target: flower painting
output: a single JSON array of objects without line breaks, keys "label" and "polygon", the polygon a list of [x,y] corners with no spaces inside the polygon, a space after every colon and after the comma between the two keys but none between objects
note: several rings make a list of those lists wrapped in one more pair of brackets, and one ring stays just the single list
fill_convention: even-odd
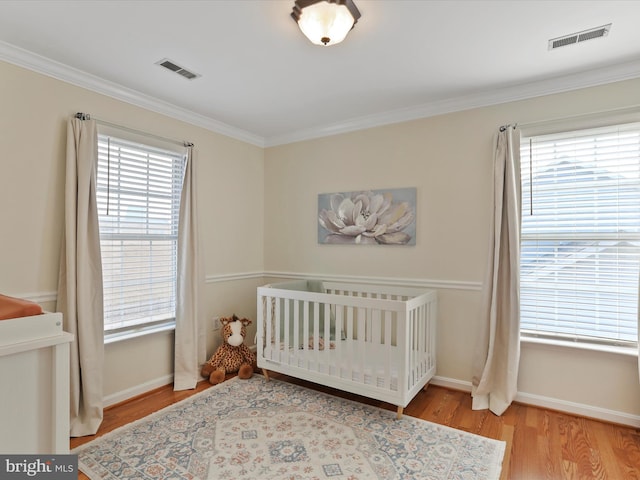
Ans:
[{"label": "flower painting", "polygon": [[415,245],[416,193],[416,188],[404,188],[400,189],[324,194],[318,195],[318,242],[324,244],[370,244],[393,245]]}]

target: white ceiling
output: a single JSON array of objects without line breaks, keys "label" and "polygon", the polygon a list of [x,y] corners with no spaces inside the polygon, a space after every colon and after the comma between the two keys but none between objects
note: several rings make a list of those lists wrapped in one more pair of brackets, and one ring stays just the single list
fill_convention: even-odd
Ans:
[{"label": "white ceiling", "polygon": [[[363,15],[344,43],[330,47],[314,46],[304,37],[290,15],[294,0],[124,1],[0,0],[0,60],[8,61],[255,144],[267,146],[361,128],[631,78],[640,77],[640,1],[526,1],[522,0],[486,1],[354,0]],[[613,23],[609,36],[550,51],[546,48],[549,39],[607,24]],[[154,64],[165,57],[203,76],[191,82]]]}]

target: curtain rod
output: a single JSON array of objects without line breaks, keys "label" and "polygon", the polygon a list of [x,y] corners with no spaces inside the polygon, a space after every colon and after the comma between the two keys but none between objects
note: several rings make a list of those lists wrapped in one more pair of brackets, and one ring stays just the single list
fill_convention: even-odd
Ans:
[{"label": "curtain rod", "polygon": [[[135,134],[152,138],[159,140],[176,144],[185,147],[193,147],[194,145],[192,142],[175,140],[175,139],[164,137],[150,133],[134,129],[124,126],[110,122],[106,121],[93,117],[96,123],[124,130]],[[79,112],[75,114],[75,118],[82,120],[89,120],[92,118],[90,114]]]},{"label": "curtain rod", "polygon": [[524,128],[532,127],[542,125],[549,123],[562,121],[579,119],[581,118],[586,119],[600,115],[613,114],[636,113],[640,113],[640,104],[614,109],[586,113],[554,118],[527,123],[517,124],[519,127]]}]

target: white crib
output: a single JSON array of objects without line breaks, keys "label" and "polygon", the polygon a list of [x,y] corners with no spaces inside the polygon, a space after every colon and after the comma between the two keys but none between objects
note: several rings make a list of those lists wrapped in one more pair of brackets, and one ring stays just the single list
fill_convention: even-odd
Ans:
[{"label": "white crib", "polygon": [[422,388],[426,387],[436,371],[436,329],[437,297],[435,291],[413,288],[306,280],[259,286],[257,301],[258,318],[257,327],[257,362],[267,378],[270,370],[397,405],[397,417],[401,417],[404,408]]}]

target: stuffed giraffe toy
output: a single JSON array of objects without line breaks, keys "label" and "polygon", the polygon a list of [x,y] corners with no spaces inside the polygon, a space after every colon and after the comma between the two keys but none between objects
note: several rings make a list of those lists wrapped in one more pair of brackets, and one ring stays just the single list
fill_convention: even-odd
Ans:
[{"label": "stuffed giraffe toy", "polygon": [[245,318],[240,319],[234,314],[232,318],[219,318],[222,325],[221,334],[223,342],[213,355],[203,366],[201,372],[202,376],[209,379],[209,382],[214,385],[223,382],[227,373],[233,373],[238,372],[238,377],[242,379],[249,379],[253,374],[254,366],[256,362],[256,358],[253,352],[243,343],[246,335],[246,327],[252,323],[251,320]]}]

